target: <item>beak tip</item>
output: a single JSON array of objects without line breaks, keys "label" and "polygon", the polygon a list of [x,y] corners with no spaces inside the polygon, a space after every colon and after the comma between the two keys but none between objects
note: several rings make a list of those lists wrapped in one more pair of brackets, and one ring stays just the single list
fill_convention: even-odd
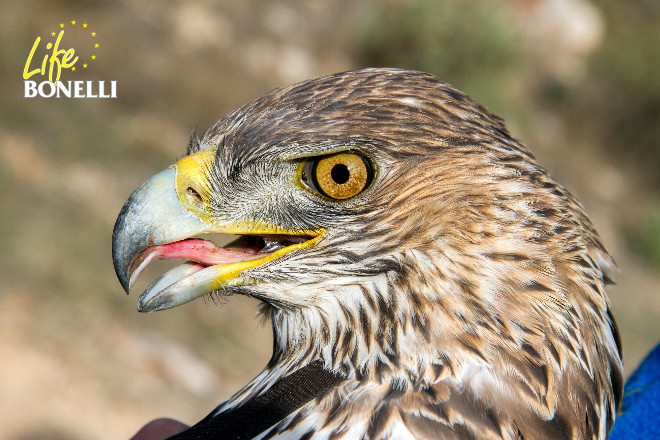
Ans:
[{"label": "beak tip", "polygon": [[131,285],[128,267],[124,266],[127,259],[123,251],[121,240],[123,237],[120,236],[117,225],[123,220],[124,214],[124,210],[123,208],[115,226],[113,233],[113,247],[112,251],[113,255],[113,263],[116,275],[123,289],[127,295],[129,294],[130,286]]},{"label": "beak tip", "polygon": [[137,306],[137,310],[141,313],[147,313],[157,311],[163,309],[162,304],[158,301],[154,301],[154,298],[146,299],[145,295],[141,295],[138,299]]},{"label": "beak tip", "polygon": [[115,269],[116,275],[123,289],[127,295],[129,294],[131,285],[129,276],[128,276],[127,272],[117,265],[117,260],[115,260]]},{"label": "beak tip", "polygon": [[[176,188],[176,167],[170,167],[148,179],[132,193],[121,209],[113,228],[112,247],[112,254],[115,271],[123,289],[128,294],[133,284],[139,276],[140,269],[134,266],[139,254],[150,246],[177,241],[201,233],[207,232],[208,228],[206,224],[181,204]],[[163,309],[157,300],[151,307],[145,304],[139,307],[144,311],[151,311]]]}]

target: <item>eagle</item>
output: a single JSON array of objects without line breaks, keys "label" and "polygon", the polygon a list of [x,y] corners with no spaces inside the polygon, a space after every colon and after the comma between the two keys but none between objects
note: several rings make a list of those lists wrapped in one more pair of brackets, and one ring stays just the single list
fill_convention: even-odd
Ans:
[{"label": "eagle", "polygon": [[[455,88],[426,73],[398,69],[370,68],[325,76],[276,89],[224,116],[200,137],[193,132],[184,158],[144,182],[124,204],[113,231],[113,257],[116,274],[127,293],[145,267],[157,258],[184,261],[155,280],[138,298],[138,310],[148,312],[172,308],[203,296],[244,295],[261,301],[260,311],[272,320],[273,356],[260,374],[197,424],[172,439],[484,439],[606,439],[614,423],[623,388],[620,338],[605,289],[617,269],[580,203],[539,165],[531,152],[505,128],[504,121]],[[221,248],[207,234],[234,234],[235,239]]]}]

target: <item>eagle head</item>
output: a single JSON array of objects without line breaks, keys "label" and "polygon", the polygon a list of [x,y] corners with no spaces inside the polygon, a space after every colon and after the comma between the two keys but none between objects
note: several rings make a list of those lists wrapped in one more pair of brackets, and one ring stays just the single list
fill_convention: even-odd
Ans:
[{"label": "eagle head", "polygon": [[[615,266],[580,204],[539,165],[532,154],[508,132],[502,121],[463,93],[425,73],[391,69],[368,69],[327,76],[277,89],[223,117],[200,138],[193,134],[185,157],[139,186],[121,210],[113,234],[113,258],[118,277],[127,293],[142,270],[155,258],[185,260],[153,282],[139,298],[139,311],[166,310],[205,295],[245,295],[260,300],[273,323],[274,349],[272,359],[258,377],[208,416],[208,421],[245,408],[277,386],[296,388],[289,379],[302,370],[335,378],[274,420],[259,438],[354,438],[605,439],[612,425],[621,393],[622,368],[617,331],[605,290]],[[236,239],[222,248],[204,236],[219,233],[236,235]],[[314,386],[314,374],[306,374],[299,388]]]}]

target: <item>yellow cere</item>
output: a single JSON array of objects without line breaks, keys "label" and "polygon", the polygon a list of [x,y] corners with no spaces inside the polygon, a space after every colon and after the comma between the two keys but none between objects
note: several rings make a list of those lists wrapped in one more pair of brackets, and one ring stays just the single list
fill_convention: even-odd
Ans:
[{"label": "yellow cere", "polygon": [[215,158],[215,149],[207,149],[195,154],[190,155],[180,160],[173,165],[176,169],[176,189],[178,197],[181,202],[187,209],[196,214],[204,220],[209,220],[210,215],[208,201],[207,197],[209,193],[209,173],[213,166]]}]

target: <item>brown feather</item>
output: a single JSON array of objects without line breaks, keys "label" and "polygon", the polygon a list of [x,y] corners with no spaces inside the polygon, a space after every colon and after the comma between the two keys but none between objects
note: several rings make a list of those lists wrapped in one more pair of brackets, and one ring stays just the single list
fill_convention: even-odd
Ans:
[{"label": "brown feather", "polygon": [[[617,331],[604,288],[615,266],[579,202],[540,167],[526,147],[510,135],[502,120],[457,90],[427,74],[390,69],[369,69],[323,77],[278,89],[220,119],[192,148],[218,148],[214,175],[214,214],[220,219],[240,215],[302,229],[327,228],[323,240],[305,251],[249,272],[257,284],[232,289],[264,300],[273,322],[276,349],[267,370],[220,408],[219,412],[243,402],[270,386],[279,378],[316,359],[348,378],[341,388],[302,408],[264,438],[280,438],[314,429],[313,438],[384,438],[406,431],[415,439],[604,439],[612,425],[621,396],[622,368]],[[299,161],[341,150],[359,151],[374,162],[376,173],[372,184],[364,193],[340,203],[328,201],[292,185]],[[273,175],[262,173],[274,162],[284,171]],[[233,212],[222,208],[232,199]]]}]

